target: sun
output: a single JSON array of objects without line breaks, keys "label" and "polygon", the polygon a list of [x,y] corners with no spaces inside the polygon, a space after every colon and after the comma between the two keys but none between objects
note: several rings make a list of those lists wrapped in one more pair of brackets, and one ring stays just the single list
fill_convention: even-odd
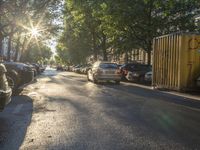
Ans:
[{"label": "sun", "polygon": [[39,47],[39,42],[43,40],[44,40],[44,36],[43,33],[44,33],[49,29],[44,27],[43,28],[42,21],[43,17],[41,17],[38,21],[34,23],[32,19],[28,18],[29,20],[28,24],[27,25],[21,24],[23,23],[18,22],[18,25],[24,29],[25,29],[25,33],[24,35],[25,37],[29,37],[26,45],[28,46],[30,43],[31,42],[36,42],[36,43]]},{"label": "sun", "polygon": [[36,28],[32,28],[30,32],[31,32],[31,35],[35,37],[39,36],[39,30]]}]

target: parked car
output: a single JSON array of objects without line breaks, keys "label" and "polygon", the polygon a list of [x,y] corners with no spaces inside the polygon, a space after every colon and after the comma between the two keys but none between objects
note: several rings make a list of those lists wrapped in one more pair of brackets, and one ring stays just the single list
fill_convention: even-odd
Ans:
[{"label": "parked car", "polygon": [[0,111],[3,111],[4,107],[11,101],[11,97],[12,91],[10,87],[8,86],[8,82],[6,77],[6,73],[7,71],[4,65],[2,64],[0,64]]},{"label": "parked car", "polygon": [[42,74],[45,70],[46,68],[46,66],[45,65],[39,64],[40,70]]},{"label": "parked car", "polygon": [[139,82],[143,82],[144,81],[144,77],[146,73],[152,70],[151,67],[151,66],[143,64],[135,63],[128,63],[130,64],[125,64],[121,66],[120,71],[122,73],[122,77],[123,79],[127,79],[129,81]]},{"label": "parked car", "polygon": [[36,68],[38,76],[40,74],[41,74],[42,71],[41,70],[40,65],[36,63],[32,63],[32,65]]},{"label": "parked car", "polygon": [[76,65],[73,69],[73,71],[77,73],[81,73],[81,69],[82,65]]},{"label": "parked car", "polygon": [[67,71],[71,71],[69,72],[73,71],[74,66],[69,66],[69,70]]},{"label": "parked car", "polygon": [[126,75],[128,74],[128,70],[129,71],[133,68],[131,67],[135,65],[135,63],[127,63],[129,64],[124,64],[120,66],[119,65],[121,76],[122,74],[122,78],[123,80],[126,79]]},{"label": "parked car", "polygon": [[88,70],[91,69],[92,65],[90,64],[88,64],[84,69],[84,74],[87,74]]},{"label": "parked car", "polygon": [[11,85],[14,90],[18,88],[20,86],[28,83],[32,81],[33,81],[34,77],[34,72],[31,67],[30,67],[27,65],[23,63],[13,62],[6,62],[2,63],[4,64],[7,70],[6,77],[7,75],[9,85]]},{"label": "parked car", "polygon": [[32,65],[33,64],[25,63],[33,70],[34,74],[34,76],[35,78],[38,74],[36,66]]},{"label": "parked car", "polygon": [[81,67],[80,68],[80,73],[85,74],[87,74],[88,70],[92,67],[90,66],[92,65],[88,64],[86,65],[85,65]]},{"label": "parked car", "polygon": [[200,88],[200,77],[198,77],[197,80],[196,84],[198,85],[196,86]]},{"label": "parked car", "polygon": [[56,69],[58,71],[64,71],[64,69],[62,65],[58,65]]},{"label": "parked car", "polygon": [[65,66],[64,69],[64,71],[70,71],[70,67],[69,66]]},{"label": "parked car", "polygon": [[144,79],[146,83],[152,83],[152,71],[150,71],[146,73]]},{"label": "parked car", "polygon": [[95,62],[91,69],[88,70],[87,77],[88,81],[93,81],[94,83],[98,83],[100,81],[110,81],[110,80],[114,81],[118,84],[120,83],[121,77],[120,71],[117,65],[117,64],[109,62],[97,61],[99,62]]},{"label": "parked car", "polygon": [[144,78],[146,73],[152,70],[151,66],[147,65],[139,64],[135,64],[137,65],[132,66],[131,70],[127,72],[129,73],[126,75],[126,79],[129,81],[138,82],[144,82]]}]

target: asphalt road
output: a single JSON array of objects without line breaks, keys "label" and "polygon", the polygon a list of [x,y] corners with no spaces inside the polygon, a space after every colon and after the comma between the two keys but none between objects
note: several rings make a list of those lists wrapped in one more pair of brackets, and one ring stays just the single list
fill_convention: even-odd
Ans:
[{"label": "asphalt road", "polygon": [[54,70],[47,70],[44,74],[39,77],[36,82],[26,87],[20,96],[13,97],[12,101],[0,115],[0,149],[5,150],[15,150],[19,149],[26,150],[44,149],[61,150],[113,150],[119,150],[150,149],[154,150],[159,149],[175,149],[179,150],[190,149],[200,149],[200,102],[193,102],[192,100],[144,88],[138,87],[133,84],[124,83],[117,85],[110,83],[95,84],[86,81],[86,76],[68,72],[57,72]]}]

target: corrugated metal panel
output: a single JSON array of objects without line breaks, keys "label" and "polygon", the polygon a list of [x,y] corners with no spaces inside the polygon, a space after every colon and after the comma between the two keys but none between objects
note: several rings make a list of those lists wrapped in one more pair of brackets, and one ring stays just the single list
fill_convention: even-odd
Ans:
[{"label": "corrugated metal panel", "polygon": [[171,34],[159,37],[154,39],[153,44],[153,59],[154,57],[153,64],[153,86],[160,87],[158,88],[163,88],[175,90],[184,90],[189,88],[193,88],[195,86],[195,82],[197,78],[200,74],[200,35],[192,34],[186,33],[188,34]]}]

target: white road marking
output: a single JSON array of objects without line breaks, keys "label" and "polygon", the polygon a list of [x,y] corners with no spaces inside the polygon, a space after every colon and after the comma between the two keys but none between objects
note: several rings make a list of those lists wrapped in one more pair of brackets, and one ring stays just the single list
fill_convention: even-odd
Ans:
[{"label": "white road marking", "polygon": [[15,114],[19,113],[23,106],[23,104],[18,104],[20,105],[17,105],[13,112],[13,114]]}]

